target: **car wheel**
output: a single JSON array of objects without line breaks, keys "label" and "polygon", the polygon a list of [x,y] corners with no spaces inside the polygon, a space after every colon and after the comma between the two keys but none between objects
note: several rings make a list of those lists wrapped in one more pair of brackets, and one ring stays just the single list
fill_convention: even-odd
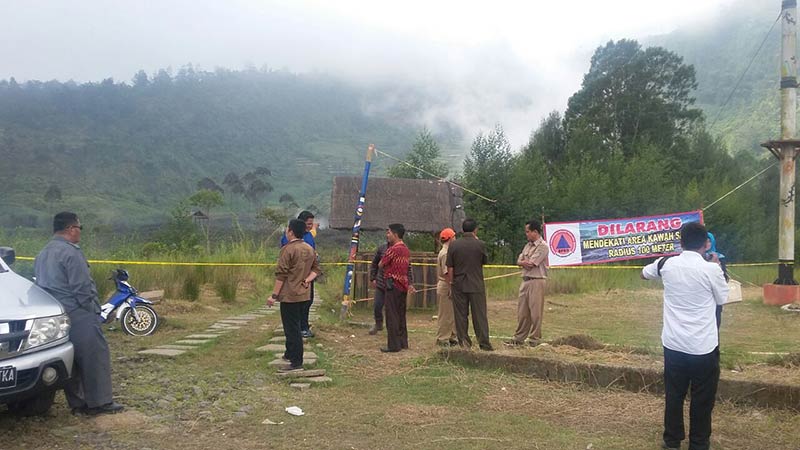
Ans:
[{"label": "car wheel", "polygon": [[56,390],[49,390],[40,393],[33,397],[20,401],[9,404],[8,407],[9,411],[20,416],[32,416],[43,415],[48,412],[54,401]]}]

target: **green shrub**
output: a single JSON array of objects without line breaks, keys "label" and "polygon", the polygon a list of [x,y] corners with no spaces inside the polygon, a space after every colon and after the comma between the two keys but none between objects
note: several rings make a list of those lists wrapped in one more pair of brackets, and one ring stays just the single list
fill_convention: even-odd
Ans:
[{"label": "green shrub", "polygon": [[240,278],[240,274],[244,272],[241,268],[233,267],[222,267],[224,268],[219,268],[214,271],[214,286],[217,293],[224,302],[231,302],[235,301]]},{"label": "green shrub", "polygon": [[191,271],[185,275],[182,285],[181,297],[188,300],[195,301],[199,299],[200,295],[200,288],[202,284],[202,280],[200,276],[195,271]]}]

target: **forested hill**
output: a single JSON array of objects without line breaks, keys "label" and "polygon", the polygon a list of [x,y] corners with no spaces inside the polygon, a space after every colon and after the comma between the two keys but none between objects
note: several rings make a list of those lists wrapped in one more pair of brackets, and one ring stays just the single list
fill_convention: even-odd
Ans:
[{"label": "forested hill", "polygon": [[[173,76],[162,70],[153,77],[139,71],[130,82],[105,81],[98,83],[0,81],[0,226],[43,226],[55,210],[72,209],[93,222],[136,225],[162,222],[176,204],[194,193],[202,182],[223,188],[225,205],[218,212],[234,212],[251,219],[259,209],[283,200],[298,207],[317,206],[323,213],[329,201],[331,178],[339,174],[361,174],[365,146],[370,142],[399,155],[411,148],[420,125],[412,122],[419,112],[438,103],[422,91],[394,86],[394,93],[358,87],[327,75],[299,75],[280,70],[197,71],[187,66]],[[721,107],[780,11],[749,0],[711,24],[684,27],[670,34],[643,40],[643,46],[662,46],[684,58],[684,63],[694,65],[698,89],[691,94],[704,113],[707,131],[723,140],[732,153],[743,152],[758,158],[767,153],[757,145],[778,135],[778,75],[780,24],[776,24],[760,53],[728,104]],[[466,136],[440,131],[436,138],[444,149],[458,148]],[[381,160],[374,166],[378,174],[387,168],[391,161]],[[239,185],[223,182],[232,177],[245,180]]]},{"label": "forested hill", "polygon": [[[695,65],[698,87],[694,94],[697,106],[704,110],[709,131],[722,138],[732,152],[746,151],[758,154],[767,151],[760,148],[759,144],[768,140],[779,138],[779,116],[780,112],[779,89],[779,72],[781,37],[781,22],[775,23],[780,10],[780,2],[768,2],[743,0],[725,10],[721,18],[710,23],[683,27],[669,34],[646,39],[642,44],[661,46],[683,57],[685,63]],[[751,66],[731,97],[730,94],[752,60]],[[755,59],[751,59],[763,41],[763,46]],[[730,102],[724,104],[730,95]]]},{"label": "forested hill", "polygon": [[[199,181],[208,177],[225,190],[225,176],[249,177],[238,194],[225,191],[226,206],[250,216],[260,206],[276,203],[286,193],[301,207],[313,204],[323,209],[329,201],[331,178],[338,174],[361,174],[367,139],[381,147],[405,151],[410,147],[418,127],[364,114],[364,93],[329,77],[260,70],[197,72],[188,67],[173,77],[163,70],[152,78],[140,71],[130,83],[116,83],[112,80],[78,85],[72,82],[29,82],[18,85],[13,79],[0,82],[0,226],[41,225],[57,209],[74,209],[99,222],[137,224],[158,222],[181,200],[195,192]],[[259,188],[246,192],[254,180],[260,180]]]}]

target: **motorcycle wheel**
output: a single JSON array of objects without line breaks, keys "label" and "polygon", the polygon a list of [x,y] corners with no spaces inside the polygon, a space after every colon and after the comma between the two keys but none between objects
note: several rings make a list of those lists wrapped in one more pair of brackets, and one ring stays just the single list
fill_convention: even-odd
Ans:
[{"label": "motorcycle wheel", "polygon": [[133,310],[129,308],[124,312],[121,320],[123,330],[128,334],[136,336],[146,336],[152,334],[157,328],[159,320],[156,312],[150,307],[146,305],[140,305],[136,307],[136,310],[140,319],[137,323]]}]

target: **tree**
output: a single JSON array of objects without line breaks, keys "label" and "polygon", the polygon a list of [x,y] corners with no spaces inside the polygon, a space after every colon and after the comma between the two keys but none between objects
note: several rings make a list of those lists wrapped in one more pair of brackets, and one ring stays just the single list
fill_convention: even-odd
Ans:
[{"label": "tree", "polygon": [[240,181],[232,185],[231,192],[238,195],[244,195],[246,191],[244,185],[241,181]]},{"label": "tree", "polygon": [[222,182],[223,185],[230,187],[241,182],[238,175],[234,172],[229,172],[224,178]]},{"label": "tree", "polygon": [[651,47],[643,50],[637,41],[624,39],[616,42],[611,41],[596,50],[591,60],[590,70],[584,77],[581,89],[569,99],[564,121],[566,130],[569,135],[580,129],[599,136],[609,153],[619,152],[627,158],[633,155],[642,143],[651,142],[671,150],[675,149],[676,140],[702,117],[700,110],[690,107],[695,103],[691,93],[697,86],[694,67],[684,64],[681,57],[661,47]]},{"label": "tree", "polygon": [[152,84],[159,86],[164,87],[168,86],[172,84],[172,78],[170,74],[170,69],[164,70],[166,69],[160,69],[152,79]]},{"label": "tree", "polygon": [[224,193],[224,189],[221,187],[213,180],[210,178],[206,177],[197,182],[197,186],[199,190],[208,190],[215,191],[220,193]]},{"label": "tree", "polygon": [[423,128],[417,136],[410,152],[405,159],[405,163],[401,162],[391,167],[388,172],[389,176],[395,178],[426,179],[443,179],[447,176],[449,171],[446,164],[440,161],[441,153],[439,146],[427,128]]},{"label": "tree", "polygon": [[191,205],[199,207],[206,215],[210,217],[210,212],[212,207],[221,206],[224,202],[224,200],[221,193],[215,190],[201,189],[191,196],[188,200]]},{"label": "tree", "polygon": [[247,173],[241,177],[241,181],[244,183],[250,183],[257,179],[258,179],[258,175],[254,172],[249,172]]},{"label": "tree", "polygon": [[512,208],[507,198],[507,192],[508,182],[514,162],[508,141],[501,126],[498,123],[493,131],[486,134],[479,134],[473,142],[470,153],[467,157],[464,164],[463,181],[464,185],[486,197],[497,201],[491,202],[465,192],[464,200],[467,216],[476,219],[482,229],[482,235],[486,241],[491,243],[489,250],[493,256],[504,252],[508,234],[512,228],[509,224]]},{"label": "tree", "polygon": [[262,196],[274,190],[270,184],[259,179],[254,179],[250,184],[245,193],[245,195],[251,202],[255,204]]},{"label": "tree", "polygon": [[258,167],[252,172],[256,175],[267,176],[271,176],[271,172],[268,168],[262,167]]},{"label": "tree", "polygon": [[270,233],[266,240],[269,241],[282,229],[284,225],[288,223],[290,217],[286,208],[265,207],[257,213],[256,217],[264,220],[266,230]]},{"label": "tree", "polygon": [[52,204],[58,201],[62,201],[62,193],[61,189],[57,186],[52,183],[47,190],[44,195],[44,200],[47,202]]},{"label": "tree", "polygon": [[211,208],[223,205],[224,201],[221,193],[217,191],[205,189],[201,189],[190,197],[188,199],[189,204],[199,207],[205,214],[208,219],[204,229],[206,241],[206,250],[210,252],[210,239],[211,217]]},{"label": "tree", "polygon": [[552,111],[546,118],[542,120],[538,128],[532,134],[529,142],[523,149],[523,155],[530,158],[533,154],[537,154],[546,165],[551,170],[557,166],[566,156],[566,136],[561,115],[558,111]]},{"label": "tree", "polygon": [[196,227],[193,225],[190,217],[189,204],[187,200],[182,200],[173,209],[170,214],[170,219],[166,225],[160,229],[156,236],[159,244],[156,248],[160,247],[164,247],[171,252],[181,253],[191,251],[195,251],[200,248],[200,237],[197,232]]},{"label": "tree", "polygon": [[142,88],[147,87],[150,83],[148,76],[144,70],[139,70],[134,76],[132,80],[133,86],[137,88]]},{"label": "tree", "polygon": [[232,204],[234,199],[234,195],[243,195],[245,191],[244,186],[238,175],[234,172],[230,172],[223,178],[222,184],[228,188],[229,200]]}]

